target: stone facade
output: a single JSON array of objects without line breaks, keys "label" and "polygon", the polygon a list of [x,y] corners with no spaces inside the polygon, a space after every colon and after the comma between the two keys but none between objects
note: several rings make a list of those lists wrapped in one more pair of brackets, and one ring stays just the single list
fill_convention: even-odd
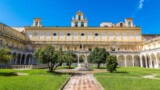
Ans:
[{"label": "stone facade", "polygon": [[133,19],[131,18],[126,18],[123,23],[122,21],[115,24],[114,24],[110,22],[102,22],[99,27],[89,27],[88,25],[88,21],[84,16],[83,12],[78,11],[80,12],[77,12],[75,17],[72,18],[71,23],[71,27],[47,27],[43,26],[42,21],[40,18],[35,18],[33,22],[32,26],[20,27],[21,28],[15,27],[10,27],[3,24],[0,24],[0,43],[1,47],[4,46],[8,46],[11,50],[14,57],[11,63],[12,64],[35,64],[38,62],[34,59],[33,52],[36,48],[43,47],[47,45],[57,46],[61,46],[64,52],[65,51],[69,51],[73,52],[77,54],[78,58],[82,55],[86,58],[90,54],[88,53],[96,47],[103,48],[105,48],[110,54],[118,56],[117,57],[119,66],[139,66],[149,68],[147,67],[154,68],[159,68],[160,56],[160,51],[159,53],[160,45],[160,39],[159,35],[142,35],[141,30],[141,28],[134,25]]}]

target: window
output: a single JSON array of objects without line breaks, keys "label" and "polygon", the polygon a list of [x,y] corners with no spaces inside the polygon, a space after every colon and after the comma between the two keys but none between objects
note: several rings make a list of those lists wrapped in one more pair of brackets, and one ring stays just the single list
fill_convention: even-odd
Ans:
[{"label": "window", "polygon": [[115,51],[115,48],[111,47],[111,51]]},{"label": "window", "polygon": [[84,27],[84,22],[81,22],[81,27]]},{"label": "window", "polygon": [[56,36],[58,34],[54,33],[53,32],[53,36]]},{"label": "window", "polygon": [[70,36],[72,34],[68,33],[67,32],[67,36]]},{"label": "window", "polygon": [[38,35],[37,32],[34,32],[33,35],[36,36]]},{"label": "window", "polygon": [[106,24],[104,27],[108,27]]},{"label": "window", "polygon": [[82,45],[80,45],[80,49],[82,49]]},{"label": "window", "polygon": [[50,37],[48,36],[50,36],[50,32],[46,32],[46,36]]},{"label": "window", "polygon": [[123,23],[120,23],[120,27],[123,27]]},{"label": "window", "polygon": [[81,15],[79,15],[78,18],[78,20],[81,20]]},{"label": "window", "polygon": [[95,33],[95,36],[98,36],[98,33]]},{"label": "window", "polygon": [[84,33],[81,33],[81,36],[84,36]]},{"label": "window", "polygon": [[38,26],[38,22],[37,23],[36,21],[35,26]]},{"label": "window", "polygon": [[78,22],[75,22],[75,27],[78,27]]},{"label": "window", "polygon": [[131,22],[128,22],[128,26],[130,27],[131,26]]},{"label": "window", "polygon": [[89,47],[88,51],[92,51],[91,47],[90,49]]}]

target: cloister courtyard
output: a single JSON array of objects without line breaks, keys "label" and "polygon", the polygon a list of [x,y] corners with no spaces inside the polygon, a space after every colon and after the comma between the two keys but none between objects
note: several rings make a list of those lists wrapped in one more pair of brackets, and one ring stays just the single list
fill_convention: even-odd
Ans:
[{"label": "cloister courtyard", "polygon": [[105,67],[101,67],[100,69],[95,69],[97,68],[93,67],[93,71],[76,71],[74,70],[75,66],[70,69],[67,68],[69,67],[60,66],[62,67],[58,67],[56,71],[52,73],[47,71],[49,70],[47,69],[42,69],[22,70],[4,69],[0,69],[0,90],[159,90],[160,88],[159,84],[160,82],[160,71],[159,69],[155,69],[136,67],[120,67],[113,73],[108,73]]}]

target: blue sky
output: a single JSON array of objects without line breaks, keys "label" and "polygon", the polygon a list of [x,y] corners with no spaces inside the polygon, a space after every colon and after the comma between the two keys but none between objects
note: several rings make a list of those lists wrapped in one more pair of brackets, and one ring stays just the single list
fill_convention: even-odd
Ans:
[{"label": "blue sky", "polygon": [[160,0],[0,0],[0,22],[10,26],[29,26],[32,24],[33,20],[34,17],[38,17],[42,18],[42,22],[43,26],[70,26],[71,17],[75,15],[76,11],[80,10],[84,12],[85,16],[87,17],[89,26],[99,26],[101,22],[109,21],[115,23],[119,22],[120,21],[124,21],[124,18],[129,17],[133,17],[135,25],[143,27],[142,28],[143,35],[144,34],[160,34]]}]

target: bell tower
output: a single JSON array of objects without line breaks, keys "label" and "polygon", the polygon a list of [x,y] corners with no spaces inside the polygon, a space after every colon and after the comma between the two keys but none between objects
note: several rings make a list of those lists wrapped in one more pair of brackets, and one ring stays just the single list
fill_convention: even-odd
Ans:
[{"label": "bell tower", "polygon": [[88,26],[88,22],[86,18],[84,18],[84,16],[83,12],[80,11],[76,12],[76,14],[75,18],[73,17],[72,16],[71,26],[74,27],[87,27]]},{"label": "bell tower", "polygon": [[133,19],[131,18],[126,18],[125,21],[126,27],[134,27]]},{"label": "bell tower", "polygon": [[33,23],[33,25],[31,26],[36,27],[42,27],[41,20],[41,18],[34,18]]}]

